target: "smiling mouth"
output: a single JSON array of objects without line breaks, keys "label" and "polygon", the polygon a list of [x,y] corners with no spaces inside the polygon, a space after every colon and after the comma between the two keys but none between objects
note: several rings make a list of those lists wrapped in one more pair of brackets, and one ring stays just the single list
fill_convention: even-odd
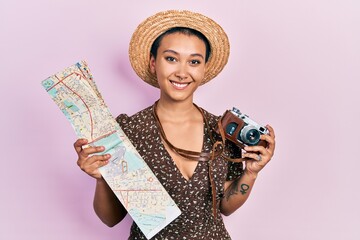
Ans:
[{"label": "smiling mouth", "polygon": [[171,81],[170,81],[172,85],[176,87],[178,89],[183,89],[187,87],[190,83],[182,83]]}]

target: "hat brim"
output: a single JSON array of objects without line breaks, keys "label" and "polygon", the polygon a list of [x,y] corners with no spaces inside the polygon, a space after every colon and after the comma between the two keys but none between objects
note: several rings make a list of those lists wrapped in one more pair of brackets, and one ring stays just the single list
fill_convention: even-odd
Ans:
[{"label": "hat brim", "polygon": [[219,74],[227,63],[230,51],[230,47],[228,38],[221,26],[211,19],[201,14],[185,10],[167,10],[169,11],[160,12],[144,20],[136,29],[132,36],[129,47],[129,56],[131,65],[138,76],[147,83],[155,87],[159,87],[157,79],[155,75],[151,73],[149,65],[150,59],[150,53],[151,47],[156,38],[168,30],[175,27],[184,27],[194,29],[202,33],[208,40],[210,44],[211,53],[207,63],[207,71],[205,72],[205,76],[201,84],[208,82]]}]

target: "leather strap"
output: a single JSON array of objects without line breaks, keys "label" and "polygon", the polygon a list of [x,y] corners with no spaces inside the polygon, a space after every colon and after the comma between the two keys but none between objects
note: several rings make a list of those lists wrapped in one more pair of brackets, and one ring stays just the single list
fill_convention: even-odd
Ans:
[{"label": "leather strap", "polygon": [[167,138],[160,121],[156,112],[157,106],[158,101],[156,101],[153,107],[153,114],[157,124],[160,131],[161,136],[164,142],[167,144],[170,149],[186,159],[197,161],[208,162],[209,174],[209,178],[211,187],[212,195],[212,203],[213,215],[216,220],[216,207],[217,203],[216,196],[216,188],[214,179],[213,174],[213,168],[211,162],[215,160],[218,156],[222,155],[227,161],[236,162],[241,162],[245,160],[241,158],[237,158],[233,159],[228,157],[223,154],[223,151],[225,147],[225,134],[223,129],[221,125],[221,121],[218,121],[218,129],[221,137],[221,141],[219,140],[217,141],[213,138],[211,129],[202,109],[195,104],[194,105],[199,111],[202,115],[204,121],[206,125],[206,129],[208,129],[210,138],[213,145],[211,152],[200,152],[187,150],[175,147]]}]

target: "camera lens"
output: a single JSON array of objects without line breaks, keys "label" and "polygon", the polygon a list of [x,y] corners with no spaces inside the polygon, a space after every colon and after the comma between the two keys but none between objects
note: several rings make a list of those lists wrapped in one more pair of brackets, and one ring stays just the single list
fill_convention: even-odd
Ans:
[{"label": "camera lens", "polygon": [[239,134],[239,140],[248,145],[252,146],[257,144],[260,140],[260,133],[257,129],[252,126],[245,126],[241,131]]},{"label": "camera lens", "polygon": [[239,124],[237,124],[233,122],[229,123],[226,127],[226,133],[230,135],[233,135],[238,125]]}]

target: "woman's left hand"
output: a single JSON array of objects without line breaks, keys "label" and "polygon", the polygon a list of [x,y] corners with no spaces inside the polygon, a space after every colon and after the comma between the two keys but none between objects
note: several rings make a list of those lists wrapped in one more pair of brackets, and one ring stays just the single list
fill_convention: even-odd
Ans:
[{"label": "woman's left hand", "polygon": [[246,158],[246,166],[245,170],[249,173],[257,175],[260,170],[270,161],[274,154],[275,148],[275,136],[274,129],[269,125],[265,126],[269,131],[269,135],[263,134],[265,135],[261,135],[261,140],[265,140],[267,142],[267,146],[266,147],[260,146],[247,146],[243,149],[246,151],[241,157]]}]

